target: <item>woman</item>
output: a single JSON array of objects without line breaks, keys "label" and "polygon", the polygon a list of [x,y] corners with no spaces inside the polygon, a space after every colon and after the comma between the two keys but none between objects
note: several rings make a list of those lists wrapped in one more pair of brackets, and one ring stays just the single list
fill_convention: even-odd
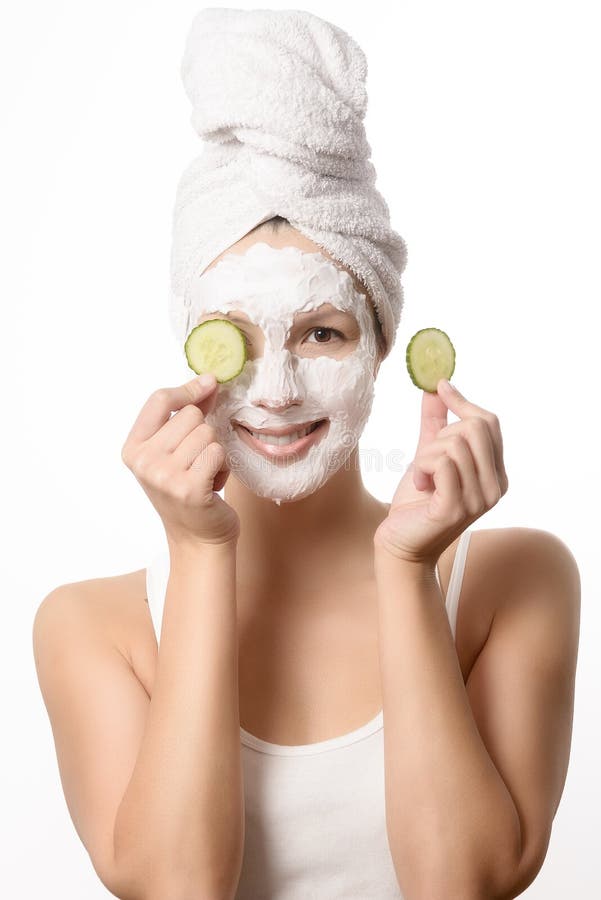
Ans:
[{"label": "woman", "polygon": [[[328,374],[361,361],[357,385],[375,380],[385,347],[374,300],[351,269],[280,218],[253,229],[214,258],[199,280],[212,288],[197,319],[237,316],[249,350],[236,407],[245,410],[247,426],[321,424],[287,451],[272,443],[269,449],[230,416],[226,386],[193,382],[154,392],[140,410],[121,453],[155,507],[165,528],[168,553],[147,571],[59,586],[41,603],[34,626],[35,663],[54,734],[63,787],[71,816],[101,881],[119,898],[325,897],[514,898],[530,884],[542,866],[568,766],[579,627],[579,575],[574,559],[562,540],[547,532],[524,528],[474,530],[470,527],[508,491],[497,416],[439,382],[437,394],[424,393],[417,453],[388,505],[375,500],[362,484],[356,440],[336,457],[345,437],[336,417],[341,406],[359,432],[365,415],[354,421],[348,398],[334,396]],[[328,261],[317,280],[339,276],[340,302],[305,309],[298,297],[262,329],[252,318],[252,297],[211,304],[220,279],[276,259],[284,259],[290,289],[299,287],[292,267]],[[369,392],[355,396],[362,412],[369,408]],[[257,291],[268,288],[268,263]],[[460,419],[448,426],[448,409]]]},{"label": "woman", "polygon": [[[243,856],[242,770],[239,727],[262,742],[295,749],[350,736],[368,722],[372,739],[383,735],[374,718],[383,707],[387,826],[392,862],[403,896],[516,896],[532,881],[543,862],[568,763],[579,618],[579,578],[570,550],[549,532],[521,528],[473,530],[457,616],[455,648],[443,605],[460,536],[508,490],[495,418],[458,394],[424,395],[419,448],[390,505],[378,502],[363,487],[357,455],[308,498],[279,506],[252,493],[225,468],[215,443],[210,457],[188,469],[190,490],[208,490],[201,513],[200,495],[169,495],[172,478],[162,484],[158,453],[167,436],[171,409],[187,409],[186,430],[210,445],[214,432],[203,421],[218,393],[190,384],[151,395],[136,422],[149,430],[145,471],[139,438],[124,445],[124,457],[161,513],[169,539],[171,565],[159,655],[151,614],[145,601],[145,571],[59,587],[43,601],[35,621],[36,656],[40,681],[52,723],[65,793],[74,822],[101,879],[118,896],[136,896],[134,873],[163,897],[206,885],[206,896],[236,896]],[[338,833],[322,861],[340,853],[348,864],[327,874],[331,885],[363,873],[368,885],[390,876],[375,841],[365,858]],[[282,878],[290,847],[262,846],[260,834],[246,835],[262,858],[248,858],[248,879],[270,879],[270,854],[279,855],[273,879]],[[239,242],[236,253],[255,242],[309,249],[307,240],[286,226],[275,231],[264,225]],[[314,815],[314,840],[323,844],[331,809],[319,804],[324,787],[312,769],[310,788],[321,792],[305,802],[303,821]],[[278,760],[243,743],[249,773],[277,782],[277,774],[260,767]],[[350,783],[344,816],[364,815],[379,804]],[[295,878],[318,889],[326,872],[315,873],[309,857]],[[251,356],[261,354],[261,335],[248,329]],[[298,782],[290,787],[297,807],[310,785]],[[363,837],[383,836],[376,822],[369,820]],[[304,334],[293,352],[312,355]],[[447,406],[461,419],[445,426]],[[437,559],[442,593],[433,577]],[[225,485],[223,500],[210,492]],[[111,848],[116,818],[116,857]]]}]

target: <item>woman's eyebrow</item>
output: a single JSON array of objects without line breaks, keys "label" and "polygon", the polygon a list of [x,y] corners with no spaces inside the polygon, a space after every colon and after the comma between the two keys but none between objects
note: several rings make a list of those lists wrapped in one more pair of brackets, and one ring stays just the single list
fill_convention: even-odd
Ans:
[{"label": "woman's eyebrow", "polygon": [[[294,326],[302,325],[307,319],[314,320],[317,318],[336,317],[346,320],[350,324],[357,324],[356,317],[350,312],[330,306],[329,307],[295,313],[294,318]],[[231,321],[247,327],[257,327],[254,323],[230,311],[223,313],[218,312],[206,314],[209,317],[224,317]]]},{"label": "woman's eyebrow", "polygon": [[350,319],[354,322],[356,321],[355,316],[350,312],[329,306],[331,307],[320,308],[295,314],[295,321],[303,321],[310,318],[313,319],[316,317],[329,317],[336,316],[341,318]]}]

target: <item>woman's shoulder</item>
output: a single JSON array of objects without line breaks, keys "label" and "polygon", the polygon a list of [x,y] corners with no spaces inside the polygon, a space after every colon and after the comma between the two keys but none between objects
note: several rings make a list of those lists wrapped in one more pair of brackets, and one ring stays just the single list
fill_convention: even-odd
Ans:
[{"label": "woman's shoulder", "polygon": [[52,602],[56,609],[55,615],[68,619],[74,616],[84,617],[87,624],[97,632],[101,633],[121,651],[138,675],[139,659],[157,646],[148,605],[146,586],[146,568],[120,574],[98,577],[62,584],[56,588],[45,598],[44,602]]},{"label": "woman's shoulder", "polygon": [[[546,530],[531,527],[511,526],[505,527],[482,529],[470,528],[470,539],[465,572],[468,576],[467,559],[469,559],[469,574],[473,577],[493,578],[496,583],[511,576],[520,578],[540,562],[545,555],[559,554],[567,558],[573,556],[569,548],[560,537]],[[457,549],[462,536],[461,534],[442,554],[439,561],[439,569],[447,574],[447,584],[452,569]]]},{"label": "woman's shoulder", "polygon": [[52,593],[58,593],[72,597],[77,603],[77,597],[83,607],[87,609],[91,615],[105,616],[109,621],[120,613],[128,613],[132,605],[147,603],[146,584],[146,568],[140,569],[120,574],[89,578],[84,580],[66,583],[55,589]]},{"label": "woman's shoulder", "polygon": [[[463,675],[466,680],[476,659],[487,641],[495,615],[502,607],[510,604],[522,595],[524,583],[546,577],[547,570],[559,560],[564,560],[566,565],[571,565],[572,554],[562,539],[548,531],[529,527],[512,526],[493,528],[470,528],[470,536],[461,585],[456,627],[456,644]],[[439,560],[439,569],[443,594],[446,596],[461,535],[444,551]]]},{"label": "woman's shoulder", "polygon": [[[524,584],[525,580],[544,576],[547,567],[555,560],[568,566],[575,566],[575,560],[569,547],[558,535],[543,529],[519,526],[484,529],[470,529],[471,535],[466,562],[465,575],[472,590],[479,590],[494,598],[496,604],[511,601],[512,587]],[[449,557],[446,564],[450,572],[459,538],[446,551]]]}]

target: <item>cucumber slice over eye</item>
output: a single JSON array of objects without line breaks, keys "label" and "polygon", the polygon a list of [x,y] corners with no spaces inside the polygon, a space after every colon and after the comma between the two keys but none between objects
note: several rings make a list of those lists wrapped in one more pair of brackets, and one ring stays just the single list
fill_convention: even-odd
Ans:
[{"label": "cucumber slice over eye", "polygon": [[436,393],[438,382],[441,378],[450,379],[455,367],[455,350],[447,334],[440,329],[431,327],[422,329],[415,333],[409,342],[406,352],[406,362],[409,374],[414,384],[419,388],[425,391]]},{"label": "cucumber slice over eye", "polygon": [[220,384],[231,380],[241,373],[247,358],[245,338],[241,330],[229,320],[216,318],[206,321],[195,327],[187,337],[184,349],[189,366],[196,374],[213,373]]}]

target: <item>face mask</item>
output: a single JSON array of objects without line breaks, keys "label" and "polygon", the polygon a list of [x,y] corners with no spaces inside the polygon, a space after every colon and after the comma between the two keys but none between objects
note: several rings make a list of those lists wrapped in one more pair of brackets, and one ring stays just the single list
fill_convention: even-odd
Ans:
[{"label": "face mask", "polygon": [[[374,372],[377,349],[375,331],[367,297],[355,289],[351,276],[320,253],[306,253],[295,247],[275,248],[264,242],[253,244],[244,254],[229,253],[194,283],[191,293],[191,322],[197,324],[202,315],[219,318],[219,313],[241,311],[264,333],[263,357],[247,360],[239,376],[219,386],[215,409],[204,417],[224,447],[230,472],[258,496],[280,502],[300,499],[316,491],[347,461],[370,415],[374,393]],[[360,326],[360,341],[354,350],[337,360],[326,342],[322,352],[311,331],[312,356],[303,357],[285,348],[296,314],[314,310],[326,303],[352,314]],[[266,458],[237,423],[243,423],[247,428],[272,430],[327,419],[301,447],[286,458]],[[306,329],[321,327],[318,321],[309,321]]]}]

